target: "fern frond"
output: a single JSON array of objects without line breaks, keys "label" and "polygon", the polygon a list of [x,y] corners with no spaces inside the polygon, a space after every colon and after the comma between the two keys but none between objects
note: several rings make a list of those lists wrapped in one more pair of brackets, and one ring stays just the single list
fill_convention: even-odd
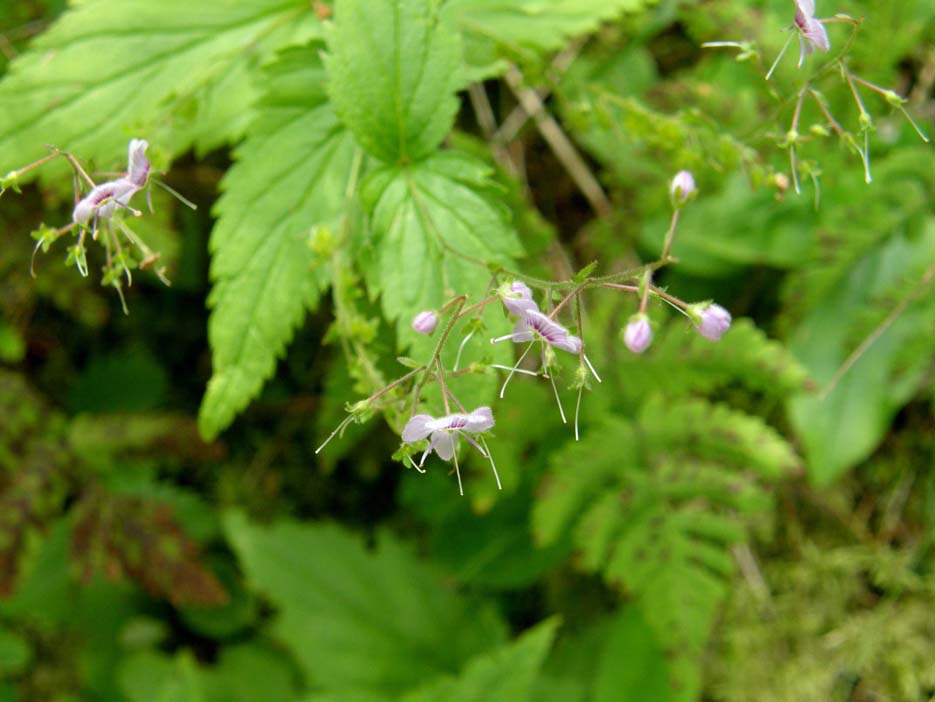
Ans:
[{"label": "fern frond", "polygon": [[733,570],[729,547],[747,538],[743,516],[769,510],[770,499],[761,482],[781,479],[801,464],[793,448],[760,419],[723,406],[696,399],[666,401],[651,398],[636,421],[612,419],[589,440],[572,444],[557,454],[533,514],[534,529],[541,542],[551,543],[569,530],[580,555],[579,564],[584,570],[601,573],[606,581],[631,595],[673,661],[673,683],[680,691],[680,699],[693,700],[700,686],[700,661],[715,614],[728,589]]}]

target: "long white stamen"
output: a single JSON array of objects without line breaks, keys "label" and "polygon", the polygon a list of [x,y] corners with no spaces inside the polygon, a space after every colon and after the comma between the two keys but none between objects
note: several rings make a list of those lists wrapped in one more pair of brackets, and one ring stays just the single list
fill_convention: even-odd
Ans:
[{"label": "long white stamen", "polygon": [[778,64],[786,51],[793,38],[793,35],[790,35],[771,67],[766,75],[766,81],[770,80],[771,77]]},{"label": "long white stamen", "polygon": [[455,446],[452,454],[454,462],[456,475],[457,477],[459,488],[459,494],[463,497],[463,489],[457,456],[457,446]]},{"label": "long white stamen", "polygon": [[500,399],[503,399],[506,388],[513,375],[518,369],[525,357],[531,349],[535,342],[531,342],[524,351],[517,362],[516,366],[511,370],[503,384],[499,395]]},{"label": "long white stamen", "polygon": [[593,376],[594,376],[598,383],[602,383],[602,381],[588,358],[586,354],[583,355],[584,360]]},{"label": "long white stamen", "polygon": [[928,137],[917,124],[910,115],[908,111],[901,105],[899,105],[899,108],[902,112],[911,125],[915,130],[918,135],[925,143],[929,143],[929,139]]},{"label": "long white stamen", "polygon": [[183,204],[193,210],[197,210],[197,205],[183,196],[177,191],[162,181],[156,179],[152,179],[153,183],[170,193]]},{"label": "long white stamen", "polygon": [[564,424],[567,424],[567,421],[559,395],[554,379],[554,375],[550,375],[549,377],[554,393],[560,412],[561,418]]},{"label": "long white stamen", "polygon": [[463,350],[468,342],[472,337],[476,330],[472,330],[471,332],[466,335],[459,346],[453,368],[453,372],[458,370]]},{"label": "long white stamen", "polygon": [[411,456],[407,456],[407,458],[413,467],[419,472],[424,474],[426,472],[424,468],[419,465],[415,463]]},{"label": "long white stamen", "polygon": [[579,388],[576,405],[575,416],[575,438],[577,442],[579,439],[579,415],[581,402],[583,391],[584,386],[582,384]]},{"label": "long white stamen", "polygon": [[538,377],[539,373],[537,372],[527,370],[503,365],[499,364],[489,364],[491,365],[488,367],[504,370],[510,371],[531,376]]},{"label": "long white stamen", "polygon": [[330,435],[326,439],[316,450],[315,453],[317,455],[339,432],[343,433],[344,428],[353,420],[353,415],[348,415]]},{"label": "long white stamen", "polygon": [[487,456],[489,459],[499,490],[502,490],[502,486],[494,460],[484,437],[479,437],[479,438],[487,452]]},{"label": "long white stamen", "polygon": [[796,161],[795,146],[790,144],[790,158],[791,170],[795,193],[800,195],[800,186],[797,171],[797,163]]},{"label": "long white stamen", "polygon": [[869,185],[872,181],[872,177],[870,169],[869,142],[869,129],[864,129],[865,142],[864,149],[862,153],[862,159],[864,164],[865,174],[865,182]]},{"label": "long white stamen", "polygon": [[484,450],[478,443],[465,432],[459,432],[462,437],[466,440],[479,451],[484,458],[489,458],[488,454]]}]

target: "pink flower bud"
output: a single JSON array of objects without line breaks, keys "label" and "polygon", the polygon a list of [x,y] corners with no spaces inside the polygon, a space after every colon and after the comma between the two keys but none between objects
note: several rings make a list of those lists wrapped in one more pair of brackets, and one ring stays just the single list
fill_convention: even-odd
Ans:
[{"label": "pink flower bud", "polygon": [[712,303],[702,303],[695,311],[694,317],[699,320],[695,327],[702,336],[712,341],[718,341],[721,337],[731,326],[732,318],[729,312],[719,305]]},{"label": "pink flower bud", "polygon": [[436,328],[438,320],[437,314],[433,311],[422,311],[415,316],[412,322],[412,328],[417,332],[423,334],[431,334]]},{"label": "pink flower bud", "polygon": [[670,186],[670,193],[677,207],[680,207],[687,203],[689,199],[696,189],[695,182],[691,173],[686,170],[682,170],[675,175]]},{"label": "pink flower bud", "polygon": [[632,316],[624,332],[624,340],[625,344],[629,350],[635,353],[641,353],[648,348],[652,340],[653,333],[647,315],[641,313]]}]

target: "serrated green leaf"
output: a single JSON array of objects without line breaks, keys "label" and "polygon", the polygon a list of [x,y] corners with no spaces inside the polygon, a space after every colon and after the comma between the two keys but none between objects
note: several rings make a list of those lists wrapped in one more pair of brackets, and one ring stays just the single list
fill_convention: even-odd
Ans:
[{"label": "serrated green leaf", "polygon": [[336,0],[333,32],[329,37],[329,55],[327,59],[331,96],[337,112],[364,149],[385,161],[407,163],[421,159],[432,153],[451,128],[458,106],[455,93],[461,56],[458,37],[449,25],[441,21],[435,0]]},{"label": "serrated green leaf", "polygon": [[488,609],[468,608],[467,603],[443,586],[436,574],[416,559],[398,543],[386,537],[374,554],[367,551],[354,536],[335,526],[286,523],[261,528],[237,513],[226,520],[227,534],[250,584],[271,600],[279,612],[273,628],[279,638],[290,645],[308,679],[330,693],[358,696],[363,699],[398,695],[437,675],[458,671],[467,659],[503,642],[504,626]]},{"label": "serrated green leaf", "polygon": [[[5,120],[0,125],[0,173],[22,165],[44,154],[44,145],[50,143],[106,165],[125,152],[127,138],[163,128],[184,100],[231,76],[241,62],[272,54],[279,47],[305,40],[320,30],[320,24],[304,0],[246,0],[234,3],[223,0],[208,0],[194,5],[186,0],[83,0],[37,39],[30,50],[12,62],[8,75],[0,83],[0,104],[4,105]],[[179,138],[179,143],[159,144],[163,150],[172,154],[189,147],[191,139]],[[226,136],[226,124],[216,123]]]},{"label": "serrated green leaf", "polygon": [[458,678],[447,677],[420,688],[416,691],[403,697],[403,702],[505,702],[528,702],[531,698],[532,687],[539,669],[549,650],[557,628],[558,622],[552,618],[538,625],[513,642],[491,652],[485,653],[469,661]]},{"label": "serrated green leaf", "polygon": [[355,157],[355,148],[348,132],[340,125],[323,92],[324,73],[314,46],[286,52],[267,74],[267,94],[259,107],[260,115],[245,143],[236,152],[237,162],[223,180],[224,193],[216,207],[219,218],[211,237],[213,288],[208,302],[213,311],[208,325],[214,370],[199,414],[199,425],[204,436],[215,437],[247,405],[274,371],[275,364],[307,310],[316,306],[320,290],[327,282],[326,272],[307,244],[310,228],[336,219],[341,213]]},{"label": "serrated green leaf", "polygon": [[467,52],[469,64],[480,65],[488,63],[493,54],[488,45],[503,46],[512,53],[530,51],[540,54],[561,49],[571,37],[593,32],[604,22],[611,20],[626,12],[639,11],[656,0],[449,0],[444,9],[467,35]]},{"label": "serrated green leaf", "polygon": [[453,296],[464,294],[480,296],[491,279],[486,262],[508,265],[522,251],[508,220],[508,213],[497,197],[498,191],[490,181],[490,171],[483,163],[461,153],[445,151],[407,168],[387,167],[375,172],[365,184],[364,199],[371,209],[379,260],[367,283],[382,294],[382,307],[388,319],[397,320],[400,343],[404,347],[424,337],[410,328],[411,318],[422,309],[436,309]]}]

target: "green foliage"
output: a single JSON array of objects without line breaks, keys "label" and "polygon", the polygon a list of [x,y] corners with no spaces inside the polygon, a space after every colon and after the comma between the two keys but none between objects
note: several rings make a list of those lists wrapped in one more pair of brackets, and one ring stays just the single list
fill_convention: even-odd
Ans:
[{"label": "green foliage", "polygon": [[521,250],[508,220],[506,209],[496,200],[497,188],[489,182],[490,173],[485,165],[464,154],[449,151],[439,153],[409,168],[386,167],[373,173],[364,186],[364,198],[373,212],[374,245],[379,252],[370,281],[374,289],[382,293],[382,307],[388,319],[397,321],[398,336],[407,345],[420,338],[410,327],[411,317],[420,310],[436,308],[452,297],[468,291],[484,291],[491,278],[484,261],[508,265]]},{"label": "green foliage", "polygon": [[209,437],[217,436],[250,401],[274,371],[275,363],[308,309],[316,307],[321,289],[327,282],[325,261],[317,260],[307,240],[312,225],[332,226],[340,215],[350,179],[354,178],[354,144],[335,116],[323,90],[324,72],[317,58],[318,47],[313,46],[283,54],[266,74],[266,93],[259,107],[260,115],[236,155],[238,160],[223,182],[224,195],[217,204],[218,222],[211,237],[213,288],[209,302],[213,309],[209,327],[214,369],[198,419],[203,433]]},{"label": "green foliage", "polygon": [[748,319],[739,319],[733,324],[730,333],[715,345],[687,327],[681,316],[669,320],[659,332],[650,350],[643,356],[621,355],[613,369],[625,382],[621,383],[627,396],[636,399],[656,391],[665,392],[669,397],[698,393],[710,393],[733,384],[741,384],[751,390],[782,398],[804,390],[807,382],[806,371],[790,352],[779,342],[771,340]]},{"label": "green foliage", "polygon": [[637,607],[627,606],[620,611],[611,623],[607,641],[599,662],[594,684],[593,702],[665,702],[678,699],[673,693],[668,683],[667,661],[656,641],[656,637]]},{"label": "green foliage", "polygon": [[438,3],[430,0],[338,0],[335,7],[335,27],[329,38],[328,70],[330,81],[330,95],[337,112],[363,148],[384,161],[408,163],[420,160],[431,154],[451,128],[458,105],[454,95],[461,52],[457,36],[438,14]]},{"label": "green foliage", "polygon": [[506,63],[497,60],[503,55],[527,59],[559,50],[569,39],[595,31],[601,24],[627,12],[639,11],[652,4],[654,0],[554,0],[547,2],[539,0],[453,0],[444,5],[444,12],[452,17],[465,34],[467,61],[478,75],[495,75],[503,72]]},{"label": "green foliage", "polygon": [[657,640],[671,658],[672,684],[678,693],[692,700],[700,688],[700,659],[718,607],[728,590],[733,569],[728,546],[744,540],[744,523],[738,516],[768,510],[769,499],[758,478],[775,481],[797,467],[798,459],[792,447],[758,418],[695,400],[665,402],[658,400],[647,403],[637,421],[610,421],[587,440],[569,446],[553,458],[552,470],[533,514],[535,533],[546,544],[570,530],[581,553],[581,567],[602,573],[605,579],[630,591]]},{"label": "green foliage", "polygon": [[274,629],[279,639],[290,645],[309,681],[342,699],[344,695],[356,696],[349,699],[382,699],[405,692],[434,676],[457,671],[467,659],[504,640],[503,624],[486,606],[478,610],[444,586],[431,569],[415,560],[405,547],[390,538],[383,538],[376,553],[368,553],[356,538],[335,526],[282,523],[267,528],[252,524],[238,513],[226,520],[227,533],[252,586],[267,596],[279,610]]},{"label": "green foliage", "polygon": [[454,702],[529,702],[533,700],[532,685],[555,636],[557,625],[556,620],[547,620],[516,640],[468,661],[462,673],[456,678],[446,677],[422,687],[403,697],[403,702],[432,702],[436,700],[443,700]]},{"label": "green foliage", "polygon": [[935,617],[930,606],[935,587],[932,574],[918,574],[919,555],[867,544],[842,546],[821,549],[806,545],[798,561],[772,564],[765,573],[773,592],[765,602],[747,588],[737,590],[728,607],[719,649],[723,657],[714,676],[714,700],[731,702],[749,699],[749,690],[756,689],[763,702],[846,700],[861,696],[911,700],[926,699],[935,685],[935,666],[931,654],[931,643],[935,634]]},{"label": "green foliage", "polygon": [[[235,6],[215,0],[203,4],[193,17],[190,2],[175,0],[154,4],[148,0],[91,0],[66,13],[22,57],[12,63],[0,87],[0,99],[11,118],[0,127],[0,171],[5,172],[43,154],[42,145],[50,143],[109,165],[116,154],[124,153],[127,137],[160,129],[179,106],[207,91],[210,101],[224,80],[250,81],[253,76],[239,68],[242,62],[269,55],[279,47],[306,39],[320,30],[313,15],[305,11],[306,3],[295,0],[237,2]],[[226,119],[230,111],[207,109],[213,117],[211,143],[238,136],[238,121]],[[183,129],[173,141],[177,154],[189,144]],[[241,98],[246,87],[226,85],[223,92]]]},{"label": "green foliage", "polygon": [[199,666],[190,654],[181,654],[171,658],[159,653],[146,651],[127,657],[122,663],[118,674],[121,688],[129,702],[247,702],[260,699],[270,702],[293,702],[297,699],[290,668],[273,650],[257,645],[241,645],[226,649],[216,664],[210,667]]},{"label": "green foliage", "polygon": [[[789,403],[789,417],[804,441],[812,477],[819,483],[827,483],[864,458],[878,445],[898,409],[916,393],[920,382],[931,369],[932,351],[931,306],[911,304],[895,318],[880,320],[882,333],[840,378],[839,370],[863,339],[855,342],[852,329],[860,319],[852,311],[876,304],[881,314],[892,315],[901,301],[912,303],[929,284],[923,283],[923,275],[935,257],[935,220],[930,220],[930,226],[913,239],[898,235],[861,259],[838,284],[799,324],[792,338],[792,349],[804,362],[821,386],[831,389],[815,397],[797,397]],[[880,295],[899,283],[899,298]],[[903,352],[908,347],[916,351],[907,359]]]},{"label": "green foliage", "polygon": [[[0,4],[0,230],[0,455],[0,701],[175,702],[679,702],[923,700],[933,693],[935,483],[930,480],[935,256],[931,154],[905,116],[931,135],[931,3],[820,3],[821,18],[847,11],[860,22],[828,22],[832,51],[815,51],[796,67],[792,4],[629,0],[163,0],[16,0]],[[128,316],[105,291],[74,275],[75,257],[93,272],[126,255],[92,245],[92,231],[68,226],[74,208],[69,162],[103,182],[131,136],[148,139],[155,171],[200,208],[175,208],[156,190],[155,213],[120,212],[112,221],[158,246],[174,287],[127,286]],[[393,461],[422,447],[398,442],[411,413],[451,414],[489,404],[494,420],[477,448],[462,433],[458,465],[431,454],[419,468]],[[528,282],[541,309],[583,340],[583,355],[493,339],[521,329],[500,298],[516,279]],[[732,326],[717,343],[703,337],[683,312],[707,299],[731,311]],[[631,353],[621,336],[645,289],[654,338],[643,354]],[[672,176],[690,168],[699,190],[678,212],[670,259],[659,260],[673,213]],[[439,314],[433,334],[415,333],[411,318],[425,309]],[[49,143],[75,155],[37,164]],[[791,47],[768,82],[765,72],[788,38]]]}]

